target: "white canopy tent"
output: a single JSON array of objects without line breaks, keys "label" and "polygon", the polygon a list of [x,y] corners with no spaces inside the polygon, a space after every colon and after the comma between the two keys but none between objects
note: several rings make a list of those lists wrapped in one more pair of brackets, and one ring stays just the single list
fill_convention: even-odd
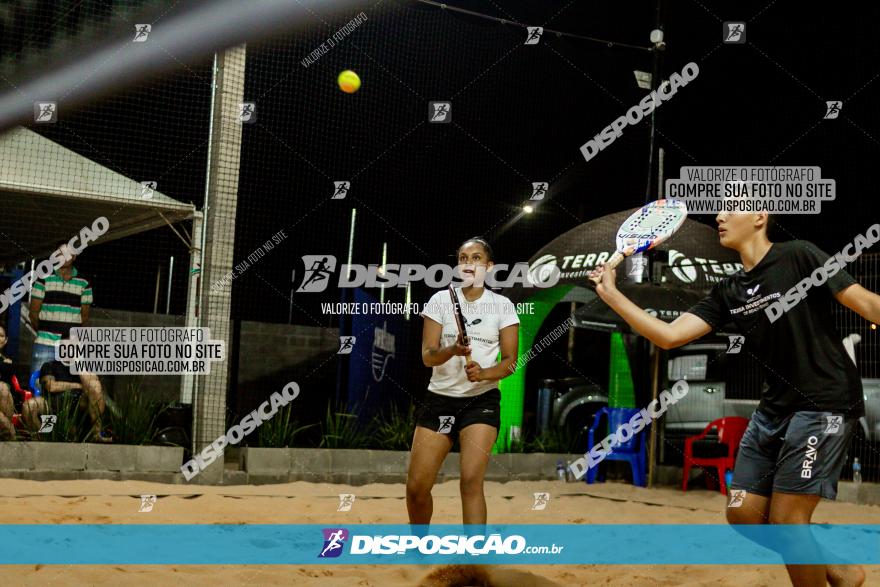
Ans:
[{"label": "white canopy tent", "polygon": [[[99,164],[28,129],[19,127],[0,135],[0,260],[0,264],[10,265],[48,258],[60,241],[68,240],[103,215],[109,220],[109,229],[95,245],[168,225],[190,249],[190,278],[186,312],[186,327],[197,326],[198,284],[201,266],[202,215],[193,204],[177,201],[154,189],[146,198],[141,181],[132,179]],[[193,381],[192,375],[183,375],[181,383],[181,399],[186,402],[191,402]],[[188,218],[193,218],[193,234],[172,225]]]},{"label": "white canopy tent", "polygon": [[143,197],[141,181],[127,177],[76,153],[28,129],[19,127],[0,135],[0,244],[0,263],[9,264],[49,256],[59,240],[67,240],[101,216],[109,218],[110,229],[98,242],[105,242],[178,222],[193,216],[195,205],[176,201],[155,189],[149,198]]}]

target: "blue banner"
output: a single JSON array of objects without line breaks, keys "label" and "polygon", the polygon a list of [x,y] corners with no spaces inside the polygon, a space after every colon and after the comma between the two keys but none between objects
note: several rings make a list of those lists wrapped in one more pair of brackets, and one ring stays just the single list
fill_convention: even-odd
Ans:
[{"label": "blue banner", "polygon": [[[371,422],[377,413],[392,403],[404,404],[409,398],[400,388],[405,387],[407,362],[407,324],[403,315],[383,312],[383,304],[362,289],[353,289],[353,301],[359,311],[351,317],[351,335],[355,338],[348,362],[348,382],[347,399],[349,409],[356,409],[361,423]],[[393,307],[398,310],[401,303]]]},{"label": "blue banner", "polygon": [[189,525],[111,524],[89,525],[0,525],[0,564],[322,564],[517,564],[692,565],[815,564],[880,564],[880,525],[762,525],[744,526],[714,525],[489,525],[485,526],[439,525],[424,526],[404,525]]}]

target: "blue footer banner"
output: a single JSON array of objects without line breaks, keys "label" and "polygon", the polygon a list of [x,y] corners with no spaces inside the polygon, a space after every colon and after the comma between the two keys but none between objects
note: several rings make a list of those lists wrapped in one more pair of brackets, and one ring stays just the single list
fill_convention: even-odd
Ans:
[{"label": "blue footer banner", "polygon": [[0,564],[323,564],[595,564],[618,565],[666,564],[672,565],[809,564],[880,564],[880,525],[537,525],[343,525],[173,525],[169,524],[29,525],[0,525]]}]

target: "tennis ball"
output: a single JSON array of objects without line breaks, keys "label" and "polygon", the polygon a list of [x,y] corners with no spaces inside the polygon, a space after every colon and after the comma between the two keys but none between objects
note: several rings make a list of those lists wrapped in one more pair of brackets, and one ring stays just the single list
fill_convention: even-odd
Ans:
[{"label": "tennis ball", "polygon": [[355,93],[361,87],[361,81],[358,75],[353,70],[345,70],[340,73],[337,79],[339,87],[344,93]]}]

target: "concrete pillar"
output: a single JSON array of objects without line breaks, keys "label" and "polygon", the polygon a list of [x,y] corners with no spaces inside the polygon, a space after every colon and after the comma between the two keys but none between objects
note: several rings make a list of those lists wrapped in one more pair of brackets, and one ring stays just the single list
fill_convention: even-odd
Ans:
[{"label": "concrete pillar", "polygon": [[[240,105],[243,101],[245,74],[246,47],[242,45],[217,54],[214,81],[208,187],[206,196],[200,310],[201,326],[210,328],[211,339],[224,341],[227,353],[227,361],[213,363],[210,375],[197,377],[193,407],[193,450],[196,454],[226,432],[226,401],[228,378],[231,325],[231,287],[212,288],[211,284],[223,278],[233,268],[233,258],[242,128],[240,120]],[[223,481],[224,457],[220,456],[194,480],[198,482],[216,484]]]}]

